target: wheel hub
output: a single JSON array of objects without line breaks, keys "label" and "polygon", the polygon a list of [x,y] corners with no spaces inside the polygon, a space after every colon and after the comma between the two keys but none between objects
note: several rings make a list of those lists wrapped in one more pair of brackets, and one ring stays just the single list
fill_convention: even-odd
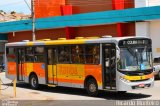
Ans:
[{"label": "wheel hub", "polygon": [[89,90],[92,92],[95,92],[96,90],[96,86],[94,84],[90,84],[89,86]]},{"label": "wheel hub", "polygon": [[32,78],[31,83],[33,87],[36,87],[37,82],[35,78]]}]

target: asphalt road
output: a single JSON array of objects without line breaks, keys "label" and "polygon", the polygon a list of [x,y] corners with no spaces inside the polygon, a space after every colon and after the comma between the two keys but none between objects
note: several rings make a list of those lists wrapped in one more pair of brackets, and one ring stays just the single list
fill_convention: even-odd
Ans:
[{"label": "asphalt road", "polygon": [[[41,105],[45,105],[42,103],[46,103],[49,104],[53,102],[53,100],[55,104],[64,105],[69,102],[70,103],[72,103],[69,106],[80,103],[82,105],[86,105],[86,104],[91,106],[96,105],[101,105],[110,104],[115,105],[116,100],[117,101],[136,100],[160,100],[160,90],[159,92],[160,86],[160,80],[156,80],[155,82],[155,86],[153,88],[140,90],[129,91],[125,94],[123,94],[121,95],[115,92],[100,91],[99,96],[97,97],[89,97],[86,92],[85,90],[81,89],[70,88],[62,87],[56,87],[54,88],[45,86],[41,86],[39,90],[31,90],[28,84],[21,83],[23,84],[18,83],[17,86],[17,94],[16,98],[13,98],[13,87],[11,86],[9,86],[9,88],[5,90],[2,90],[2,94],[0,97],[1,100],[24,100],[26,101],[24,102],[29,103],[31,102],[25,100],[29,100],[37,100],[32,102],[40,103]],[[0,73],[0,76],[2,80],[6,85],[2,85],[2,88],[6,88],[9,84],[11,81],[5,78],[5,77],[4,73]]]}]

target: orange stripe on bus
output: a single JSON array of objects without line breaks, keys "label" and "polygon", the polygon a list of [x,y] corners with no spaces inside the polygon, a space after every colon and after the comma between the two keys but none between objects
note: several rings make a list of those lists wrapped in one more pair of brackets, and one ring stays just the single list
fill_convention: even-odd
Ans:
[{"label": "orange stripe on bus", "polygon": [[19,67],[19,75],[26,76],[27,76],[26,65],[27,64],[22,63],[24,64],[20,64],[18,65]]},{"label": "orange stripe on bus", "polygon": [[45,64],[43,63],[33,63],[33,70],[31,71],[34,71],[36,73],[38,77],[45,77]]},{"label": "orange stripe on bus", "polygon": [[100,84],[102,83],[102,66],[100,65],[85,65],[85,77],[90,76],[90,75],[94,77],[99,85]]},{"label": "orange stripe on bus", "polygon": [[55,81],[62,82],[72,83],[83,84],[84,82],[84,80],[79,80],[73,79],[69,79],[57,78],[57,81],[56,78],[50,78],[47,80],[51,81]]}]

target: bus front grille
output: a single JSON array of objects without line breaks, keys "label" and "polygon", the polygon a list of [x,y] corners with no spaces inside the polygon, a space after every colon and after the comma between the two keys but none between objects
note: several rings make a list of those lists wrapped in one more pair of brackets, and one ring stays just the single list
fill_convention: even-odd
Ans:
[{"label": "bus front grille", "polygon": [[146,81],[150,79],[143,79],[141,80],[129,80],[132,82],[137,82]]}]

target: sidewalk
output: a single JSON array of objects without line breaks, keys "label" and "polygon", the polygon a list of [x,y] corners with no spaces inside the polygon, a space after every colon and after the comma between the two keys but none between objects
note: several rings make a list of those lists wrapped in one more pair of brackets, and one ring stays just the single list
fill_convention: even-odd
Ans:
[{"label": "sidewalk", "polygon": [[[1,94],[0,94],[0,100],[9,99],[13,97],[11,95],[9,95],[4,92],[8,92],[6,91],[7,89],[6,90],[1,90]],[[5,72],[0,72],[0,78],[4,83],[9,83],[10,81],[9,79],[5,78]],[[3,89],[7,87],[6,85],[1,85],[1,89]],[[11,88],[12,86],[10,86]],[[3,84],[1,83],[1,84]],[[8,88],[9,89],[9,88]]]},{"label": "sidewalk", "polygon": [[10,96],[5,94],[1,94],[0,96],[0,100],[4,100],[14,98]]},{"label": "sidewalk", "polygon": [[[7,85],[3,85],[2,83],[1,87],[3,87],[0,89],[4,89],[6,90],[1,90],[0,99],[1,100],[34,100],[32,99],[37,100],[53,100],[53,97],[50,97],[48,96],[44,93],[43,92],[41,93],[42,92],[37,90],[27,89],[29,88],[27,84],[23,84],[22,87],[17,87],[16,90],[16,98],[14,98],[13,86],[10,86],[8,87],[8,83],[9,85],[12,81],[6,78],[5,76],[5,72],[1,72],[3,73],[0,73],[0,77],[4,84],[7,84]],[[7,86],[7,89],[4,88],[6,88]]]}]

